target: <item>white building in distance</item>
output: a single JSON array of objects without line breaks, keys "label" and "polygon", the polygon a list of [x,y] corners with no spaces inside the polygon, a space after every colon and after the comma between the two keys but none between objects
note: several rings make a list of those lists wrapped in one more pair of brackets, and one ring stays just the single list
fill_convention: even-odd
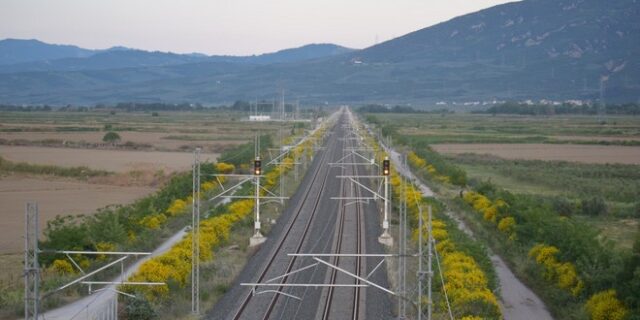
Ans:
[{"label": "white building in distance", "polygon": [[271,119],[272,118],[268,115],[250,115],[249,117],[249,121],[270,121]]}]

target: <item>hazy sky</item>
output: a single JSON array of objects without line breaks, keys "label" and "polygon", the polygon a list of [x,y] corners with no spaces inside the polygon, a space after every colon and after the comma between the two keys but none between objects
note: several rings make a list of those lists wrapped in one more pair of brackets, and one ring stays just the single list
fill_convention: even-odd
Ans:
[{"label": "hazy sky", "polygon": [[0,38],[35,38],[49,43],[71,44],[94,49],[102,49],[117,45],[150,50],[181,52],[200,52],[210,54],[258,54],[313,43],[333,43],[354,48],[364,48],[383,41],[450,19],[456,16],[512,1],[499,0],[242,0],[0,0]]}]

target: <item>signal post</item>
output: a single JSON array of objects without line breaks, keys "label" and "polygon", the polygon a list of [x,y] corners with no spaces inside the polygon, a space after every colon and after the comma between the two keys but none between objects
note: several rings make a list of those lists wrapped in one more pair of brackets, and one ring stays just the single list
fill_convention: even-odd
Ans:
[{"label": "signal post", "polygon": [[250,247],[258,245],[266,241],[266,237],[263,236],[260,231],[261,230],[260,213],[260,178],[262,171],[262,163],[261,159],[258,155],[254,161],[254,170],[255,182],[256,186],[255,191],[255,210],[254,231],[254,235],[250,239]]},{"label": "signal post", "polygon": [[382,244],[389,246],[393,246],[393,240],[392,236],[388,233],[389,225],[388,217],[389,205],[389,185],[390,165],[390,161],[387,156],[383,161],[383,165],[382,172],[384,179],[384,208],[383,229],[383,233],[379,236],[378,241]]}]

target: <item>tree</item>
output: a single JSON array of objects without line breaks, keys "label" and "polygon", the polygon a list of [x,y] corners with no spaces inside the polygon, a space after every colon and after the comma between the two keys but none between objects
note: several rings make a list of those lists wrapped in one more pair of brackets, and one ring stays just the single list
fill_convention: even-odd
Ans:
[{"label": "tree", "polygon": [[121,140],[121,138],[116,132],[110,131],[105,134],[102,140],[105,142],[113,143],[117,142]]},{"label": "tree", "polygon": [[597,196],[590,199],[583,199],[581,202],[581,206],[582,214],[587,215],[595,216],[608,213],[608,212],[606,203],[602,197]]},{"label": "tree", "polygon": [[149,301],[143,298],[136,298],[128,300],[125,309],[126,314],[129,319],[138,319],[143,320],[156,318],[158,315]]}]

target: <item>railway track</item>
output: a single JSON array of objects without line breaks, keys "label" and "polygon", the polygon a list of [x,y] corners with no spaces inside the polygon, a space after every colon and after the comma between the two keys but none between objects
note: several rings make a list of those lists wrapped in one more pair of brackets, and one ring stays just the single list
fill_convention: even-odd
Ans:
[{"label": "railway track", "polygon": [[[322,196],[325,191],[325,186],[329,177],[330,169],[323,165],[318,165],[313,175],[311,182],[309,183],[302,200],[298,202],[293,219],[285,230],[283,235],[265,264],[256,282],[260,282],[264,281],[269,270],[272,266],[276,258],[280,254],[287,254],[280,252],[283,246],[287,237],[292,231],[296,222],[302,213],[304,205],[308,201],[314,187],[316,181],[320,176],[321,171],[325,171],[320,187],[320,190],[313,201],[313,207],[310,216],[305,224],[301,239],[296,246],[295,253],[299,253],[303,243],[303,240],[306,236],[313,221]],[[242,300],[240,306],[231,319],[240,319],[254,296],[253,292],[249,292]],[[272,312],[280,295],[276,294],[271,300],[261,319],[268,319]],[[330,139],[329,144],[319,160],[321,163],[325,163],[328,156],[334,155],[330,152],[337,139]],[[297,258],[293,257],[287,266],[285,274],[291,271]],[[283,277],[279,283],[285,283],[288,277]],[[276,291],[281,291],[284,287],[277,287]],[[337,134],[334,131],[333,135]]]},{"label": "railway track", "polygon": [[[356,175],[366,167],[356,164],[355,155],[343,159],[345,148],[358,144],[346,130],[350,130],[348,116],[343,113],[330,131],[328,138],[324,143],[325,150],[318,153],[297,192],[272,232],[272,237],[252,256],[232,288],[208,313],[208,319],[347,319],[363,319],[369,317],[388,318],[392,316],[390,299],[383,293],[373,290],[366,290],[363,281],[353,278],[350,273],[386,286],[385,271],[373,273],[380,265],[371,270],[367,270],[370,260],[364,253],[371,251],[376,252],[383,250],[375,238],[364,235],[380,233],[375,205],[352,200],[354,196],[360,196],[365,189],[336,177],[340,175]],[[317,253],[329,258],[325,261],[346,271],[346,273],[325,266],[306,253]],[[328,166],[333,162],[342,162],[340,166]],[[248,291],[246,284],[258,284]],[[364,219],[370,213],[372,219]],[[331,200],[337,196],[342,200]],[[292,253],[301,255],[287,256]]]},{"label": "railway track", "polygon": [[[355,251],[343,252],[343,240],[345,236],[345,221],[347,216],[344,201],[340,200],[339,212],[340,216],[340,220],[338,228],[337,237],[336,253],[350,253],[361,254],[364,250],[364,239],[363,210],[361,202],[355,200],[355,222],[356,226],[355,231]],[[329,287],[325,302],[321,319],[325,320],[331,318],[331,311],[333,303],[337,296],[335,287]],[[353,287],[351,311],[350,314],[351,319],[360,319],[360,307],[361,287]],[[359,256],[355,256],[355,268],[354,273],[360,277],[363,267],[363,258]],[[356,195],[361,196],[361,192],[360,188],[354,184],[351,184],[350,194],[343,194],[344,190],[342,187],[342,196]],[[337,275],[338,273],[335,269],[331,269],[331,273],[329,279],[329,284],[336,284]],[[351,165],[354,175],[358,175],[358,165]],[[333,261],[335,265],[339,265],[341,257],[337,256]],[[350,162],[354,163],[356,161],[352,155]],[[359,280],[354,280],[355,284],[359,284]]]}]

